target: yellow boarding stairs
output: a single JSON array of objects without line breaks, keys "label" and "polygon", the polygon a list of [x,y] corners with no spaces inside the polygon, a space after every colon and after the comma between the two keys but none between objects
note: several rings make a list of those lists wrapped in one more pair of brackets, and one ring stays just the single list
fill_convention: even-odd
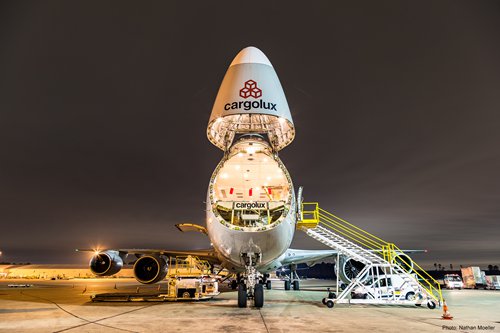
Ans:
[{"label": "yellow boarding stairs", "polygon": [[[425,301],[431,310],[437,305],[441,306],[443,299],[440,284],[412,260],[398,256],[402,251],[392,243],[387,242],[357,227],[327,211],[320,208],[318,203],[302,203],[299,220],[296,226],[313,238],[338,251],[337,262],[337,291],[334,303],[397,304],[412,304],[420,305]],[[370,292],[365,295],[366,299],[351,299],[351,292],[358,287],[366,287],[362,282],[379,280],[372,290],[382,290],[379,278],[384,275],[398,275],[416,291],[414,299],[407,299],[396,289],[390,295],[379,292]],[[339,283],[339,259],[340,255],[359,261],[365,265],[359,273],[340,294],[338,289]]]}]

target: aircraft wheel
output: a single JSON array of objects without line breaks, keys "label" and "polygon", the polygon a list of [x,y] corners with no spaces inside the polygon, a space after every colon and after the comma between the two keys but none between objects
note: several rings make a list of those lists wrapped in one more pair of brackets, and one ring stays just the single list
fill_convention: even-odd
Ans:
[{"label": "aircraft wheel", "polygon": [[254,295],[254,303],[255,307],[260,308],[262,308],[264,304],[264,292],[263,285],[261,284],[257,284],[256,286],[255,284]]},{"label": "aircraft wheel", "polygon": [[300,288],[299,281],[297,280],[293,282],[293,290],[299,290]]},{"label": "aircraft wheel", "polygon": [[230,286],[232,290],[236,290],[238,285],[236,280],[232,280]]},{"label": "aircraft wheel", "polygon": [[326,302],[326,306],[329,308],[333,308],[334,304],[333,301],[330,300]]},{"label": "aircraft wheel", "polygon": [[241,308],[246,308],[247,306],[247,294],[246,285],[242,283],[238,285],[238,307]]},{"label": "aircraft wheel", "polygon": [[290,282],[289,280],[285,280],[284,283],[284,289],[286,290],[290,290]]},{"label": "aircraft wheel", "polygon": [[267,290],[271,290],[272,284],[270,280],[269,279],[266,283],[266,286]]}]

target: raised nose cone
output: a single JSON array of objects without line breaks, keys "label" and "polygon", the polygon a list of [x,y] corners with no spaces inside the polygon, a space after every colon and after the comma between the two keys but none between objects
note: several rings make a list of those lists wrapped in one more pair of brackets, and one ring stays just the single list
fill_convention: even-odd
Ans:
[{"label": "raised nose cone", "polygon": [[219,89],[207,128],[207,137],[214,145],[225,151],[230,148],[236,135],[241,134],[253,133],[267,136],[274,150],[279,151],[293,141],[295,134],[293,122],[283,89],[276,73],[268,58],[258,49],[254,47],[247,47],[239,52],[230,65]]},{"label": "raised nose cone", "polygon": [[230,65],[231,66],[242,64],[251,64],[249,63],[262,64],[267,65],[273,67],[269,60],[263,52],[255,47],[251,46],[245,48],[239,52]]}]

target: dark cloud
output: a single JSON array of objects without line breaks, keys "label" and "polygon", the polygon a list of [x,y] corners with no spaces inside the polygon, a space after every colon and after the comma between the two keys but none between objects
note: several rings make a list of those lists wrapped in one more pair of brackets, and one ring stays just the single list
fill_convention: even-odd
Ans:
[{"label": "dark cloud", "polygon": [[[500,89],[500,5],[494,1],[414,1],[316,1],[312,2],[268,1],[236,4],[232,1],[191,3],[185,2],[14,2],[3,2],[0,9],[0,244],[6,261],[81,262],[71,249],[99,244],[123,247],[207,248],[209,242],[199,235],[178,234],[173,225],[181,220],[203,223],[206,186],[221,154],[205,137],[206,126],[217,89],[230,61],[240,49],[251,44],[262,49],[273,62],[287,94],[297,130],[296,141],[280,154],[290,171],[296,186],[304,184],[306,200],[319,201],[323,207],[384,238],[407,248],[427,248],[430,252],[417,258],[425,263],[499,263],[500,209],[499,93]],[[299,232],[293,245],[308,248],[320,246]]]}]

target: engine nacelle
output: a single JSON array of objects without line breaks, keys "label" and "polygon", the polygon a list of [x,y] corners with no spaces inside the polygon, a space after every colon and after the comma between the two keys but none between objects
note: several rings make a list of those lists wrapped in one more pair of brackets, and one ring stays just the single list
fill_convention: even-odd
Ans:
[{"label": "engine nacelle", "polygon": [[339,261],[337,264],[339,271],[339,278],[343,283],[349,284],[360,272],[366,265],[349,257],[344,256],[340,256]]},{"label": "engine nacelle", "polygon": [[135,262],[133,270],[134,270],[134,275],[137,281],[144,284],[152,284],[158,282],[162,280],[166,277],[168,270],[168,266],[164,258],[158,256],[150,255],[146,255],[141,257]]},{"label": "engine nacelle", "polygon": [[395,256],[394,257],[393,262],[397,264],[404,270],[407,272],[411,272],[413,268],[413,262],[410,257],[406,254],[402,252],[397,252]]},{"label": "engine nacelle", "polygon": [[101,252],[94,255],[91,259],[89,265],[92,273],[98,276],[109,276],[118,273],[122,269],[123,265],[123,260],[120,256],[118,251],[113,251],[109,250],[107,251]]}]

